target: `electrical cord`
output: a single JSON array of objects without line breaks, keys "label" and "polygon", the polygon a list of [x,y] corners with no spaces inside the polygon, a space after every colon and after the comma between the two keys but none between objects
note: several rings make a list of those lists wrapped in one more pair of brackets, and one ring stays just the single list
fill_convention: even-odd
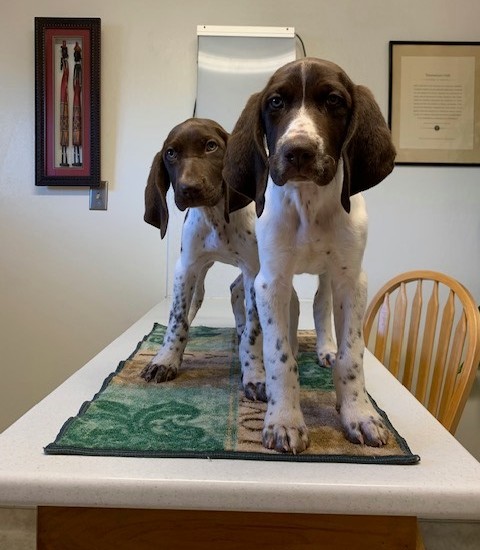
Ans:
[{"label": "electrical cord", "polygon": [[299,42],[300,42],[304,58],[305,57],[307,57],[306,49],[303,40],[299,34],[295,33],[295,36]]}]

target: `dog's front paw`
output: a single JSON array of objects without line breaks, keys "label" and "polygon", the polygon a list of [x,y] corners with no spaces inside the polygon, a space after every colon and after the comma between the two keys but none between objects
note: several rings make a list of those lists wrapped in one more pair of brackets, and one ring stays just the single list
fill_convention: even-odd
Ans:
[{"label": "dog's front paw", "polygon": [[[303,420],[303,416],[300,412],[300,415],[294,415],[290,418],[286,416],[273,423],[271,420],[266,420],[263,430],[262,437],[262,442],[264,447],[280,452],[297,454],[303,452],[309,446],[309,441],[308,430]],[[269,416],[267,410],[267,419]]]},{"label": "dog's front paw", "polygon": [[354,443],[376,447],[380,447],[384,445],[388,442],[388,431],[382,419],[369,401],[362,407],[356,407],[341,405],[340,410],[341,422],[348,440]]},{"label": "dog's front paw", "polygon": [[152,361],[143,369],[140,375],[146,382],[153,382],[160,383],[170,381],[177,377],[178,369],[177,365],[167,364],[159,364],[153,361]]},{"label": "dog's front paw", "polygon": [[318,361],[320,366],[323,367],[330,368],[334,367],[336,358],[336,349],[334,346],[332,347],[325,346],[317,351]]}]

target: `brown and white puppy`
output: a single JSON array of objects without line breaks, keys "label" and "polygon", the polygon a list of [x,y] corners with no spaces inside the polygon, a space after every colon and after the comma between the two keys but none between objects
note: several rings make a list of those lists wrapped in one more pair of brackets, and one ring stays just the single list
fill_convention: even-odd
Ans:
[{"label": "brown and white puppy", "polygon": [[248,398],[266,400],[260,331],[254,296],[254,280],[259,268],[255,228],[255,203],[234,191],[230,192],[222,177],[223,160],[229,135],[218,123],[207,119],[188,119],[171,130],[161,150],[154,158],[145,192],[145,221],[160,229],[161,237],[165,236],[168,222],[167,191],[172,184],[176,206],[182,211],[188,208],[182,231],[181,252],[175,267],[173,300],[163,346],[140,375],[147,381],[163,382],[175,379],[182,360],[190,325],[203,301],[205,276],[209,268],[217,261],[239,267],[242,273],[241,279],[236,281],[231,295],[236,297],[234,308],[240,339],[239,349],[245,393]]},{"label": "brown and white puppy", "polygon": [[[346,436],[351,441],[376,446],[386,444],[387,431],[366,393],[363,369],[364,344],[362,327],[367,295],[367,280],[361,266],[367,235],[367,216],[364,201],[360,192],[381,182],[393,169],[395,153],[388,128],[377,104],[368,88],[354,84],[342,69],[333,63],[313,58],[305,58],[285,65],[274,74],[263,91],[250,98],[233,131],[227,147],[223,175],[228,185],[255,200],[258,218],[256,229],[259,250],[260,270],[255,282],[257,306],[264,336],[263,347],[268,404],[263,433],[263,444],[268,448],[295,453],[303,451],[308,445],[309,439],[299,400],[298,368],[287,337],[287,300],[295,273],[319,274],[319,288],[314,300],[314,317],[317,334],[317,350],[320,363],[332,365],[337,397],[337,405]],[[338,352],[335,346],[331,328],[332,300]]]}]

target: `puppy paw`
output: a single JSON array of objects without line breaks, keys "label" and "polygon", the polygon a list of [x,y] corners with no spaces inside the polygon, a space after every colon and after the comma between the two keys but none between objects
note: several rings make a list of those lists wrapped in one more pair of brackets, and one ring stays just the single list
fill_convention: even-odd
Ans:
[{"label": "puppy paw", "polygon": [[389,433],[383,421],[371,403],[365,403],[363,407],[356,408],[343,406],[340,407],[340,413],[342,425],[347,439],[353,443],[376,447],[380,447],[387,444]]},{"label": "puppy paw", "polygon": [[246,398],[252,401],[256,401],[267,402],[267,399],[265,382],[259,382],[255,383],[253,382],[249,382],[244,385],[244,393]]},{"label": "puppy paw", "polygon": [[329,368],[333,368],[335,364],[336,356],[336,348],[329,348],[325,347],[317,351],[318,361],[321,367]]},{"label": "puppy paw", "polygon": [[284,453],[290,453],[295,454],[303,452],[309,446],[309,440],[308,431],[304,421],[303,415],[299,408],[291,409],[292,408],[283,406],[273,399],[269,402],[262,435],[262,442],[264,447]]},{"label": "puppy paw", "polygon": [[309,446],[309,440],[308,431],[305,425],[299,426],[290,426],[279,424],[269,424],[264,427],[262,435],[262,445],[268,449],[276,450],[277,452],[297,454],[303,452]]},{"label": "puppy paw", "polygon": [[177,377],[178,369],[177,365],[172,365],[158,364],[152,361],[143,369],[140,375],[146,382],[153,382],[160,383],[170,381]]}]

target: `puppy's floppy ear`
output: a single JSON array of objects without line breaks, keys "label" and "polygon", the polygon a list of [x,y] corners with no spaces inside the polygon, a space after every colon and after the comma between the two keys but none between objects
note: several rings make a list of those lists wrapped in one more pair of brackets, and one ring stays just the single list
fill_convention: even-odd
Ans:
[{"label": "puppy's floppy ear", "polygon": [[[229,211],[230,213],[229,204],[229,187],[223,178],[222,183],[222,194],[224,198],[224,218],[227,223],[229,223]],[[223,141],[225,145],[225,151],[228,145],[229,135],[227,131],[219,124],[213,121],[212,121],[219,136]]]},{"label": "puppy's floppy ear", "polygon": [[160,229],[162,240],[166,233],[169,217],[166,197],[170,182],[169,176],[163,161],[163,150],[155,155],[148,178],[145,193],[145,208],[144,221]]},{"label": "puppy's floppy ear", "polygon": [[342,205],[346,211],[350,212],[350,196],[374,186],[381,182],[394,168],[395,150],[388,127],[378,105],[369,89],[363,86],[355,85],[353,93],[353,111],[342,151],[342,155],[344,163],[344,180],[342,192]]},{"label": "puppy's floppy ear", "polygon": [[261,115],[261,92],[251,96],[239,118],[228,141],[227,150],[224,161],[223,176],[225,183],[236,191],[255,201],[258,217],[262,214],[264,206],[264,197],[268,175],[268,163],[264,143],[264,133]]},{"label": "puppy's floppy ear", "polygon": [[230,211],[229,206],[230,200],[229,191],[229,187],[225,180],[222,180],[222,192],[224,200],[224,218],[227,224],[230,220],[229,215]]}]

